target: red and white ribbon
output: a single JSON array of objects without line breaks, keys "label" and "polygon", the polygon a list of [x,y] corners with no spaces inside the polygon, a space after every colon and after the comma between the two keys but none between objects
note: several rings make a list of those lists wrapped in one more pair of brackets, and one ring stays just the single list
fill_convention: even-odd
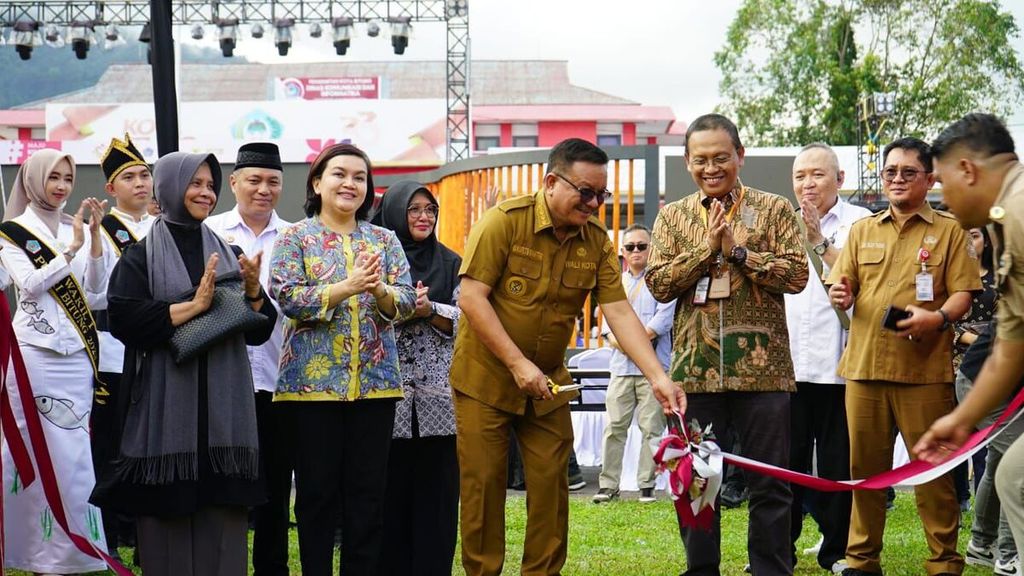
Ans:
[{"label": "red and white ribbon", "polygon": [[[1008,424],[1020,417],[1024,398],[1024,388],[1014,396],[1006,409],[993,424],[977,431],[942,463],[934,465],[921,460],[914,460],[902,466],[865,479],[841,481],[830,480],[786,469],[722,451],[714,442],[704,441],[698,444],[690,443],[683,434],[671,429],[660,441],[654,456],[657,464],[670,472],[669,490],[674,500],[680,521],[686,527],[709,527],[713,512],[713,503],[721,483],[721,467],[709,466],[703,469],[711,474],[717,474],[717,479],[700,474],[707,483],[707,489],[699,493],[700,499],[691,498],[691,486],[694,481],[693,472],[701,464],[713,461],[715,457],[744,469],[820,491],[832,492],[855,490],[877,490],[896,485],[915,486],[929,482],[949,472],[986,446],[1005,429],[1002,424]],[[681,422],[686,421],[677,413]]]},{"label": "red and white ribbon", "polygon": [[[131,572],[90,540],[71,530],[63,504],[63,499],[43,430],[25,365],[15,336],[7,303],[3,301],[0,305],[0,404],[0,424],[3,430],[3,436],[11,451],[13,461],[25,488],[36,480],[36,468],[48,504],[57,523],[65,532],[76,548],[90,557],[102,559],[119,576],[133,576]],[[15,419],[7,391],[9,367],[12,363],[26,422],[27,442]],[[3,510],[0,505],[0,517]]]}]

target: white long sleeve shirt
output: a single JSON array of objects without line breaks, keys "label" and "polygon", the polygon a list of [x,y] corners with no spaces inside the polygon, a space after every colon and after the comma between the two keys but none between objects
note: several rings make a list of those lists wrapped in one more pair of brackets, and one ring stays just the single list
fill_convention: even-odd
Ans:
[{"label": "white long sleeve shirt", "polygon": [[[101,372],[121,373],[123,368],[124,350],[124,344],[115,338],[107,331],[99,331],[100,345],[100,364],[99,368]],[[119,219],[138,241],[147,235],[154,222],[155,218],[147,213],[143,215],[142,219],[137,221],[130,215],[114,207],[109,212]],[[105,231],[101,231],[101,235],[104,245],[104,258],[106,262],[106,274],[105,285],[109,278],[120,257],[116,247]],[[92,309],[97,310],[105,310],[107,306],[106,297],[106,287],[104,287],[102,301]]]},{"label": "white long sleeve shirt", "polygon": [[[272,213],[271,220],[258,237],[244,222],[236,206],[230,211],[207,218],[204,223],[227,242],[240,248],[246,256],[250,257],[262,252],[260,282],[266,293],[270,294],[269,280],[271,259],[274,243],[279,232],[291,224],[278,216],[276,211]],[[278,309],[277,322],[269,340],[260,346],[247,347],[253,378],[254,390],[259,391],[274,392],[276,388],[283,340],[283,316],[276,301],[271,298],[272,304]]]},{"label": "white long sleeve shirt", "polygon": [[[822,282],[814,277],[817,271],[808,259],[808,265],[811,275],[804,290],[796,294],[784,294],[791,353],[796,381],[826,384],[843,384],[844,380],[836,374],[839,361],[846,343],[847,333],[842,327]],[[867,209],[849,204],[840,198],[828,213],[821,217],[821,232],[837,249],[841,249],[846,242],[852,223],[872,213]],[[822,260],[823,272],[827,277],[829,270],[828,265]]]},{"label": "white long sleeve shirt", "polygon": [[107,274],[104,257],[94,258],[90,257],[90,233],[85,229],[85,241],[70,264],[62,254],[73,241],[72,224],[61,222],[55,238],[43,221],[30,208],[13,220],[35,235],[39,241],[49,247],[57,256],[43,267],[37,269],[23,249],[4,238],[0,238],[0,259],[18,290],[18,306],[13,319],[14,330],[20,342],[50,349],[66,356],[86,348],[82,338],[55,298],[47,291],[71,272],[78,281],[91,309],[103,300]]}]

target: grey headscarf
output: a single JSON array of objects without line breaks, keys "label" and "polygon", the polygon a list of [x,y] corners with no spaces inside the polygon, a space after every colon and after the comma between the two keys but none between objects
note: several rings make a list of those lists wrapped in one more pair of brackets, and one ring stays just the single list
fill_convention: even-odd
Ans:
[{"label": "grey headscarf", "polygon": [[[199,357],[177,365],[166,345],[149,351],[147,371],[139,376],[148,392],[128,413],[122,445],[122,475],[144,484],[167,484],[179,480],[195,480],[198,476],[198,407]],[[240,280],[240,266],[231,248],[204,224],[190,215],[184,203],[184,196],[195,173],[205,161],[210,167],[218,197],[222,178],[218,160],[212,155],[174,152],[156,161],[154,172],[155,194],[163,210],[145,239],[150,292],[155,300],[175,303],[190,300],[195,293],[188,272],[167,223],[192,229],[202,237],[204,263],[213,252],[220,255],[217,270],[218,285]],[[251,375],[244,335],[235,335],[206,352],[207,412],[209,455],[214,472],[222,475],[256,479],[258,470],[258,443]]]}]

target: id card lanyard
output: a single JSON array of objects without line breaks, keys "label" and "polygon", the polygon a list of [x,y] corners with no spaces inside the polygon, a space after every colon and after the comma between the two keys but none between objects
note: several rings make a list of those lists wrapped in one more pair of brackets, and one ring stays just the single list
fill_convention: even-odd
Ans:
[{"label": "id card lanyard", "polygon": [[[724,257],[719,250],[714,265],[714,271],[700,278],[696,285],[693,300],[693,305],[704,305],[710,299],[724,299],[730,297],[731,287],[731,278],[729,268],[725,266]],[[726,221],[731,224],[740,205],[745,195],[745,189],[740,183],[738,196],[725,216]],[[709,209],[705,208],[699,212],[706,229],[709,222]]]},{"label": "id card lanyard", "polygon": [[[696,305],[704,305],[709,298],[716,299],[725,299],[729,297],[731,290],[731,279],[728,268],[724,266],[724,258],[720,249],[715,262],[715,272],[700,278],[696,286],[693,302]],[[719,315],[719,333],[718,337],[719,353],[719,388],[724,390],[724,308],[720,303],[718,307]],[[731,224],[738,209],[745,195],[745,189],[740,182],[738,196],[725,216],[726,221]],[[706,230],[709,222],[709,209],[706,208],[700,212]]]},{"label": "id card lanyard", "polygon": [[918,261],[921,266],[921,272],[915,275],[916,295],[916,299],[920,302],[929,302],[934,301],[934,277],[927,269],[927,262],[931,256],[929,250],[921,246],[918,252]]}]

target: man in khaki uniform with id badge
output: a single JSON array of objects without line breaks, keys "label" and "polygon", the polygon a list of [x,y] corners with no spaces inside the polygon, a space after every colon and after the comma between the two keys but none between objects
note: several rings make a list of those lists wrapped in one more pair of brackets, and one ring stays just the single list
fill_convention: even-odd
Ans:
[{"label": "man in khaki uniform with id badge", "polygon": [[[917,138],[902,138],[884,149],[883,187],[891,206],[887,210],[854,223],[847,242],[829,276],[830,299],[842,311],[854,306],[849,341],[839,365],[839,374],[847,381],[846,404],[850,441],[851,478],[865,478],[891,469],[894,425],[899,429],[909,450],[934,420],[953,410],[952,333],[949,326],[969,311],[972,291],[981,290],[977,256],[969,247],[969,238],[952,216],[932,209],[925,198],[934,181],[930,146]],[[914,489],[930,553],[924,565],[928,575],[961,574],[965,563],[957,548],[959,509],[951,475],[947,474]],[[886,516],[884,491],[854,491],[845,576],[883,574],[880,558]]]},{"label": "man in khaki uniform with id badge", "polygon": [[533,195],[510,199],[487,211],[470,232],[462,264],[459,305],[465,318],[457,336],[450,375],[455,409],[461,489],[461,537],[463,567],[468,576],[496,575],[502,572],[505,549],[505,501],[509,432],[514,429],[523,461],[527,487],[527,522],[521,574],[547,576],[560,574],[566,559],[568,536],[568,480],[566,472],[573,436],[568,402],[577,396],[563,359],[576,322],[587,296],[592,294],[621,346],[649,380],[662,408],[685,410],[685,393],[667,377],[623,289],[617,256],[602,223],[594,216],[607,197],[607,155],[597,146],[581,139],[570,139],[557,144],[550,153],[542,190]]}]

